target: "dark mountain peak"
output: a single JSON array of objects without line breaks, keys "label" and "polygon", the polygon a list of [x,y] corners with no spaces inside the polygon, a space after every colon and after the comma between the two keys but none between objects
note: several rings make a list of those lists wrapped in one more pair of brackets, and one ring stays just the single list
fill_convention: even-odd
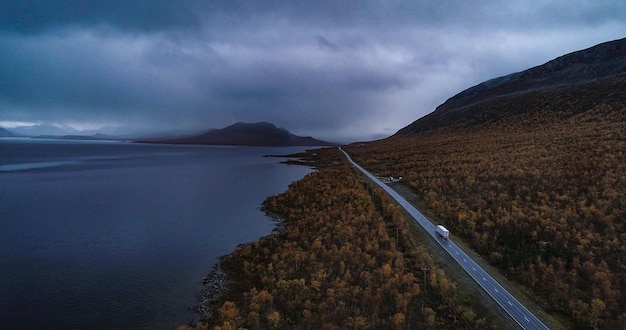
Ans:
[{"label": "dark mountain peak", "polygon": [[232,129],[243,129],[256,128],[275,129],[278,127],[272,123],[266,122],[249,123],[243,122],[237,122],[233,124],[224,128],[223,129],[223,130]]},{"label": "dark mountain peak", "polygon": [[[397,134],[403,135],[461,123],[465,124],[478,114],[473,110],[490,103],[523,96],[528,94],[598,83],[606,80],[615,79],[626,76],[626,38],[599,44],[589,48],[564,55],[538,66],[519,72],[489,80],[458,93],[436,108],[435,111],[400,130]],[[494,114],[483,116],[492,118]]]},{"label": "dark mountain peak", "polygon": [[1,127],[0,128],[0,137],[11,137],[15,136],[15,134],[8,130]]},{"label": "dark mountain peak", "polygon": [[224,132],[247,131],[255,131],[260,132],[265,131],[269,132],[274,131],[280,131],[290,135],[289,131],[283,128],[278,128],[275,124],[267,122],[248,123],[242,122],[237,122],[220,130]]},{"label": "dark mountain peak", "polygon": [[268,122],[248,123],[238,122],[221,129],[213,129],[201,134],[173,139],[153,141],[147,141],[150,142],[184,144],[232,145],[263,146],[327,146],[335,144],[315,139],[311,137],[303,137],[292,134],[287,130]]}]

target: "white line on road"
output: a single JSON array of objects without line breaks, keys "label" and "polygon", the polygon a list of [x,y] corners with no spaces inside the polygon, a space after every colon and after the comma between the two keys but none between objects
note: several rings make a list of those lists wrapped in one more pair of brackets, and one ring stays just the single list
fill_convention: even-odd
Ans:
[{"label": "white line on road", "polygon": [[[469,268],[459,262],[462,267],[467,270],[470,276],[476,280],[479,284],[515,321],[519,325],[524,329],[549,329],[538,319],[510,294],[504,288],[502,294],[495,295],[486,288],[488,282],[486,276],[482,276],[485,283],[479,281],[478,278],[483,271],[479,266],[468,265],[472,268],[473,272],[469,272]],[[404,207],[415,219],[424,228],[434,229],[436,227],[425,218],[409,203],[405,200],[396,192],[386,185],[379,181],[370,173],[354,162],[346,152],[340,148],[349,162],[357,168],[361,172],[376,183],[376,184],[383,189]],[[453,256],[452,252],[454,249],[456,254],[466,258],[471,258],[466,255],[459,253],[458,248],[453,241],[444,241],[440,239],[433,233],[431,233],[432,237],[438,242],[441,247]],[[521,309],[522,312],[533,318],[533,320],[529,320],[528,317],[519,314],[519,311],[513,311],[513,309]],[[503,303],[505,300],[511,308],[507,309]],[[525,317],[526,323],[522,324],[521,317]],[[461,258],[453,257],[457,262]],[[477,269],[482,270],[476,275]],[[516,301],[516,306],[511,301],[511,300]],[[489,278],[493,281],[496,280]]]}]

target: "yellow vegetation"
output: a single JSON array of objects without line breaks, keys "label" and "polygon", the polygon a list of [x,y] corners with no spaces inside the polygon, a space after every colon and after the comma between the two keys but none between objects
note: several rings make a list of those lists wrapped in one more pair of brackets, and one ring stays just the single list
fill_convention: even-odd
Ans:
[{"label": "yellow vegetation", "polygon": [[547,310],[569,316],[572,326],[598,328],[626,328],[626,224],[626,100],[613,97],[610,102],[577,99],[574,95],[568,99],[589,107],[568,112],[568,101],[547,100],[565,108],[539,107],[516,116],[509,116],[479,125],[447,128],[403,137],[394,137],[368,144],[352,146],[346,150],[364,167],[382,176],[401,176],[432,212],[456,234],[463,237],[477,251],[515,280],[531,289],[540,304]]},{"label": "yellow vegetation", "polygon": [[[476,302],[460,301],[457,285],[432,263],[429,257],[415,242],[400,211],[380,189],[371,189],[360,182],[337,149],[316,150],[321,163],[332,164],[292,184],[286,192],[269,198],[264,203],[265,210],[279,216],[283,221],[278,232],[259,241],[241,246],[222,261],[221,267],[229,276],[229,290],[215,306],[216,313],[210,323],[221,328],[276,329],[355,329],[472,328],[499,327],[493,322],[471,312],[471,303],[476,308]],[[425,268],[431,269],[431,275],[421,270]]]}]

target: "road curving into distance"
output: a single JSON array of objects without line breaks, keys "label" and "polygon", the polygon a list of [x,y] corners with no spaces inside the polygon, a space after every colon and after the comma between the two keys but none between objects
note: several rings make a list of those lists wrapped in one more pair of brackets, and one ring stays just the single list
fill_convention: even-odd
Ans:
[{"label": "road curving into distance", "polygon": [[352,160],[352,159],[343,149],[339,148],[343,153],[351,164],[383,189],[417,221],[443,249],[447,251],[470,276],[502,307],[523,329],[549,329],[548,327],[506,290],[468,255],[457,245],[450,239],[446,240],[442,239],[436,232],[436,226],[412,205],[396,192],[362,167]]}]

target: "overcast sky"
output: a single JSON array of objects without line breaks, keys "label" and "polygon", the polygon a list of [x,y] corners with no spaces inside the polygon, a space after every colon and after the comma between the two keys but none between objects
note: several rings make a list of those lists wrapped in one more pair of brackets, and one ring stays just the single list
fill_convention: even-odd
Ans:
[{"label": "overcast sky", "polygon": [[296,134],[343,142],[385,137],[432,111],[449,97],[480,82],[542,64],[558,56],[603,42],[626,37],[626,6],[622,1],[534,1],[463,1],[397,1],[289,0],[285,1],[147,0],[32,0],[0,0],[0,126],[11,129],[21,125],[48,125],[91,132],[96,129],[111,133],[154,130],[203,130],[223,127],[238,121],[250,122],[270,121]]}]

